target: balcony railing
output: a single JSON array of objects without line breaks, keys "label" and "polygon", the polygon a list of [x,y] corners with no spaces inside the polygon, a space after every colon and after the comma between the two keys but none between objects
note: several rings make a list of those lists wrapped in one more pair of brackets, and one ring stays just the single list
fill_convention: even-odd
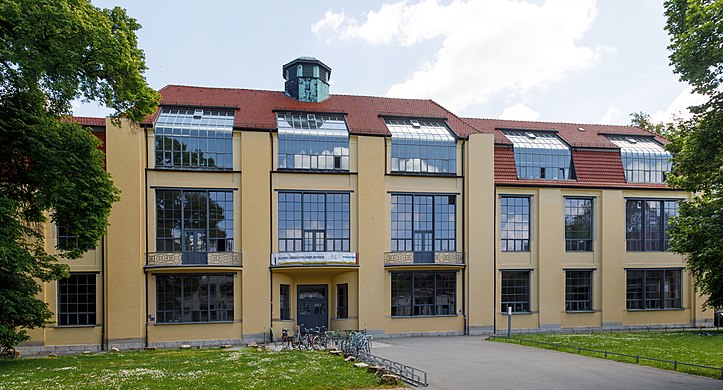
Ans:
[{"label": "balcony railing", "polygon": [[271,253],[271,266],[343,266],[358,265],[358,254],[353,252],[281,252],[281,253]]},{"label": "balcony railing", "polygon": [[150,252],[146,254],[146,267],[156,267],[215,266],[223,266],[242,267],[242,256],[240,252]]},{"label": "balcony railing", "polygon": [[384,262],[386,266],[401,265],[446,265],[463,266],[465,263],[465,256],[464,252],[385,252]]}]

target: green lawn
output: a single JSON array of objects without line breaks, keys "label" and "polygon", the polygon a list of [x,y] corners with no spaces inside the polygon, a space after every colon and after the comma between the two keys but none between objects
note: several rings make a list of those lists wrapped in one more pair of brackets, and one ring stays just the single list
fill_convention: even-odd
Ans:
[{"label": "green lawn", "polygon": [[[536,334],[514,335],[512,339],[516,338],[554,343],[558,343],[562,346],[572,346],[576,349],[560,347],[559,351],[578,353],[577,347],[640,356],[717,367],[723,367],[723,331],[707,331],[711,336],[701,335],[701,331],[682,331],[678,332],[627,332],[572,334]],[[721,371],[689,367],[678,365],[678,371],[717,378],[721,378]],[[667,369],[673,369],[673,364],[645,360],[641,359],[640,364]],[[609,355],[607,359],[635,363],[635,358],[619,357]],[[604,358],[604,354],[581,351],[585,355]],[[491,340],[506,342],[518,342],[502,338],[495,338]],[[524,342],[522,345],[537,347],[539,345]],[[556,346],[543,346],[539,348],[556,349]]]},{"label": "green lawn", "polygon": [[197,350],[169,350],[104,353],[46,358],[10,360],[0,360],[0,389],[105,389],[110,388],[157,389],[161,388],[248,389],[342,389],[379,387],[379,378],[363,369],[356,368],[351,363],[325,352],[308,352],[294,351],[272,352],[249,350],[233,351],[217,349],[201,349]]}]

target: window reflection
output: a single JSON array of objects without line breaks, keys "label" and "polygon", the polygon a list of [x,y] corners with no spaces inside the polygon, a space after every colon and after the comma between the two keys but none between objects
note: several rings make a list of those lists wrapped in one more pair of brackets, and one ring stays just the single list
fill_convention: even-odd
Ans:
[{"label": "window reflection", "polygon": [[279,146],[278,157],[278,169],[344,170],[349,170],[349,131],[342,115],[295,113],[277,113],[277,121]]},{"label": "window reflection", "polygon": [[456,140],[443,120],[388,119],[384,119],[387,127],[392,134],[391,172],[436,173],[456,173]]},{"label": "window reflection", "polygon": [[533,179],[566,180],[571,178],[572,161],[570,148],[553,133],[514,131],[503,133],[514,145],[514,155],[518,179]]},{"label": "window reflection", "polygon": [[663,183],[665,179],[665,173],[670,172],[672,155],[651,137],[615,136],[609,136],[610,141],[621,148],[621,156],[627,182],[656,183]]}]

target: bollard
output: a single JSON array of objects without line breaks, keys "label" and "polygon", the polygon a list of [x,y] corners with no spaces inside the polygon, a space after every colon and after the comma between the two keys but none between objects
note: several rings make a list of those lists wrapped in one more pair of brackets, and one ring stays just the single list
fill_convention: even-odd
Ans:
[{"label": "bollard", "polygon": [[511,335],[512,314],[512,307],[510,306],[508,306],[507,311],[508,319],[507,334],[507,338],[509,339]]}]

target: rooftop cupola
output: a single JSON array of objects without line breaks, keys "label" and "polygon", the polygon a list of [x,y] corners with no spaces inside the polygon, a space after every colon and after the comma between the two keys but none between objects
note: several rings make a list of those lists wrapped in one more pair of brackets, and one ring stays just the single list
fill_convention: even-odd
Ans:
[{"label": "rooftop cupola", "polygon": [[283,76],[285,80],[285,93],[294,99],[305,102],[320,102],[329,98],[329,80],[332,69],[314,57],[299,57],[283,66]]}]

